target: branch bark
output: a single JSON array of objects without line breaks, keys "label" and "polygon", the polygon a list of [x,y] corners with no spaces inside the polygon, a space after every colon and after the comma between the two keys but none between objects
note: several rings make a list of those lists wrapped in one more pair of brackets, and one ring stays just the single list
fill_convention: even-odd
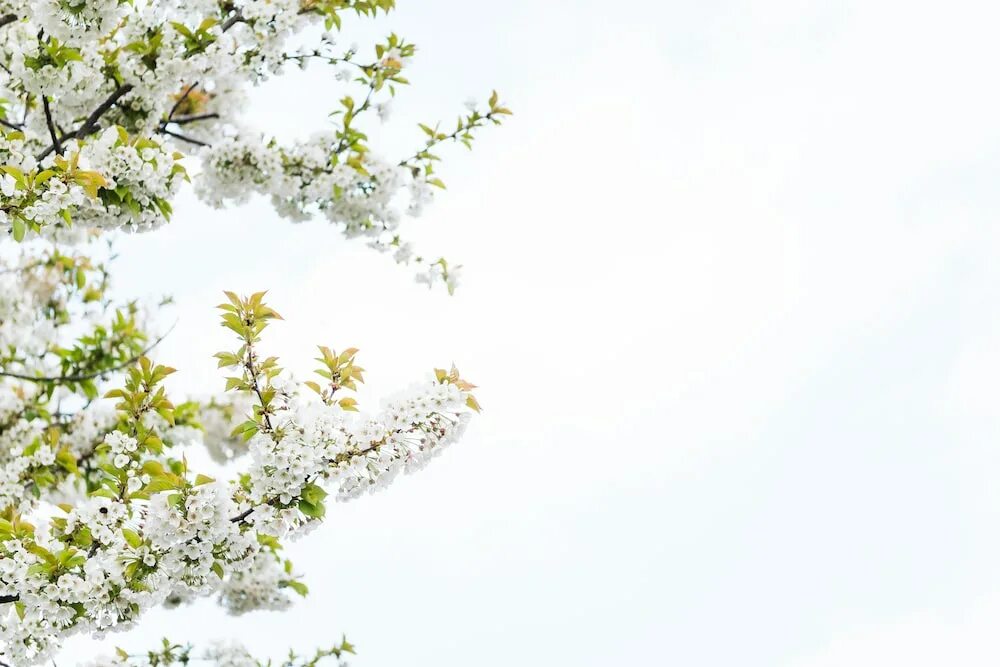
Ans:
[{"label": "branch bark", "polygon": [[[88,117],[78,129],[71,133],[62,137],[62,142],[71,139],[79,139],[87,136],[96,130],[99,119],[118,102],[119,99],[134,89],[132,84],[126,84],[117,87]],[[38,155],[36,159],[40,161],[57,149],[56,148],[55,142]]]},{"label": "branch bark", "polygon": [[218,113],[202,113],[204,114],[199,114],[168,119],[169,120],[163,124],[170,124],[183,125],[204,120],[217,119],[220,117]]},{"label": "branch bark", "polygon": [[231,28],[238,23],[245,21],[244,17],[240,11],[237,11],[223,23],[221,28],[223,33],[227,31]]},{"label": "branch bark", "polygon": [[211,144],[187,136],[167,129],[164,126],[159,129],[159,133],[165,134],[194,145],[202,147],[210,146]]},{"label": "branch bark", "polygon": [[44,114],[45,114],[46,122],[54,148],[57,154],[62,154],[62,145],[57,132],[52,116],[48,97],[43,94],[42,98]]},{"label": "branch bark", "polygon": [[194,89],[198,86],[198,82],[196,81],[187,88],[181,96],[176,101],[168,114],[167,122],[171,122],[178,109],[189,96]]}]

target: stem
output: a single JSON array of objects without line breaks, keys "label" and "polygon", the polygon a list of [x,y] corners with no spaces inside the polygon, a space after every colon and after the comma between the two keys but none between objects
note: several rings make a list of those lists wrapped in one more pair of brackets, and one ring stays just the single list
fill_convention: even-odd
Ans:
[{"label": "stem", "polygon": [[163,127],[160,127],[159,132],[197,146],[204,147],[212,146],[210,144],[167,129]]},{"label": "stem", "polygon": [[199,114],[177,118],[171,118],[168,122],[172,124],[183,125],[199,121],[213,119],[217,119],[220,117],[218,113],[202,113],[204,114]]},{"label": "stem", "polygon": [[[63,137],[62,140],[73,139],[80,139],[92,133],[96,128],[97,123],[101,117],[117,103],[119,99],[131,91],[134,87],[130,84],[126,84],[118,87],[97,107],[77,130]],[[35,158],[40,162],[56,149],[55,142]]]},{"label": "stem", "polygon": [[240,522],[248,517],[255,509],[255,507],[251,507],[238,515],[234,517],[230,518],[231,523],[236,523]]},{"label": "stem", "polygon": [[[433,138],[427,141],[426,145],[419,151],[413,155],[399,162],[399,166],[406,167],[414,167],[410,163],[414,160],[420,159],[422,155],[435,146],[446,142],[450,140],[455,140],[463,133],[481,126],[481,122],[475,124],[463,125],[440,139]],[[480,117],[481,121],[486,121],[493,120],[495,115],[492,110]]]},{"label": "stem", "polygon": [[194,88],[198,86],[198,82],[195,82],[187,88],[180,98],[178,98],[168,114],[167,122],[170,122],[179,108],[188,97],[194,89]]},{"label": "stem", "polygon": [[62,147],[52,116],[48,97],[43,94],[42,98],[44,114],[45,114],[46,122],[56,153],[60,155],[62,154]]},{"label": "stem", "polygon": [[9,372],[0,371],[0,376],[7,377],[39,383],[53,383],[60,384],[90,380],[121,370],[135,363],[153,349],[171,333],[176,325],[176,321],[169,330],[140,352],[126,361],[107,369],[94,373],[52,377],[39,377]]},{"label": "stem", "polygon": [[221,28],[223,33],[227,32],[231,28],[238,23],[246,21],[245,19],[240,11],[237,11],[223,23]]},{"label": "stem", "polygon": [[246,361],[244,362],[251,379],[251,385],[260,402],[262,410],[262,415],[268,432],[273,432],[273,427],[267,412],[269,406],[264,401],[261,389],[260,389],[258,376],[256,368],[254,364],[254,354],[252,342],[248,339],[246,345]]}]

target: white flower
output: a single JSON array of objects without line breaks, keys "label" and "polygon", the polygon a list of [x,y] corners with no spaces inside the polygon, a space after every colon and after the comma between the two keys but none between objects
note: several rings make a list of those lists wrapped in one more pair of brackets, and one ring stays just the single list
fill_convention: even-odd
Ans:
[{"label": "white flower", "polygon": [[5,196],[10,197],[14,195],[16,188],[16,182],[14,178],[8,174],[4,174],[0,179],[0,192]]}]

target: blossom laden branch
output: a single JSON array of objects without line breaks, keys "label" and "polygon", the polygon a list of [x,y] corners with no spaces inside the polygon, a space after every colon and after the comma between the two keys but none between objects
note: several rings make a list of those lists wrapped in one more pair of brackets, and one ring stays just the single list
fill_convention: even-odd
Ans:
[{"label": "blossom laden branch", "polygon": [[176,325],[176,321],[165,333],[158,337],[149,345],[137,354],[124,361],[113,366],[89,373],[46,377],[4,371],[0,371],[0,377],[7,377],[37,383],[66,384],[82,382],[99,378],[105,378],[138,362],[141,358],[145,357],[163,341],[173,330]]}]

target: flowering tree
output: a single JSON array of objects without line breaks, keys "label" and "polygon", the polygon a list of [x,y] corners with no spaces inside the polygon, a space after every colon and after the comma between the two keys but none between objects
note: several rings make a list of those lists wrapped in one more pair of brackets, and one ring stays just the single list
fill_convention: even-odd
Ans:
[{"label": "flowering tree", "polygon": [[[373,155],[362,127],[367,116],[385,116],[415,47],[394,34],[365,53],[356,46],[339,48],[332,34],[346,14],[371,16],[392,10],[394,0],[96,0],[0,0],[0,227],[11,238],[0,244],[0,655],[4,664],[33,665],[49,658],[71,634],[127,629],[154,605],[175,605],[212,593],[234,615],[258,608],[283,609],[308,588],[282,553],[284,541],[321,523],[330,493],[342,501],[385,486],[399,473],[417,469],[458,437],[478,404],[456,369],[440,370],[365,418],[350,393],[364,380],[356,349],[319,348],[315,380],[295,382],[264,349],[266,327],[280,316],[257,294],[227,293],[219,308],[222,324],[235,336],[232,348],[216,354],[227,392],[204,400],[171,400],[162,383],[174,370],[149,360],[160,337],[144,303],[115,301],[110,276],[114,230],[149,231],[170,221],[172,199],[185,181],[194,180],[197,194],[212,206],[243,203],[253,192],[269,195],[278,215],[295,220],[324,216],[348,237],[364,237],[370,246],[418,269],[418,280],[454,289],[458,272],[443,259],[422,259],[398,233],[403,216],[417,216],[441,182],[435,174],[436,147],[449,141],[471,145],[475,131],[509,113],[494,93],[482,109],[473,106],[450,129],[420,125],[425,137],[411,156],[389,162]],[[285,145],[248,127],[240,119],[247,88],[311,60],[327,64],[342,85],[362,91],[342,98],[329,127],[303,142]],[[198,650],[164,640],[163,646],[139,655],[120,650],[108,663],[165,665],[201,657],[222,664],[257,664],[242,647],[222,644]],[[228,481],[191,469],[184,452],[195,445],[242,471]],[[304,667],[354,652],[345,639],[304,657],[290,654],[286,667]]]}]

